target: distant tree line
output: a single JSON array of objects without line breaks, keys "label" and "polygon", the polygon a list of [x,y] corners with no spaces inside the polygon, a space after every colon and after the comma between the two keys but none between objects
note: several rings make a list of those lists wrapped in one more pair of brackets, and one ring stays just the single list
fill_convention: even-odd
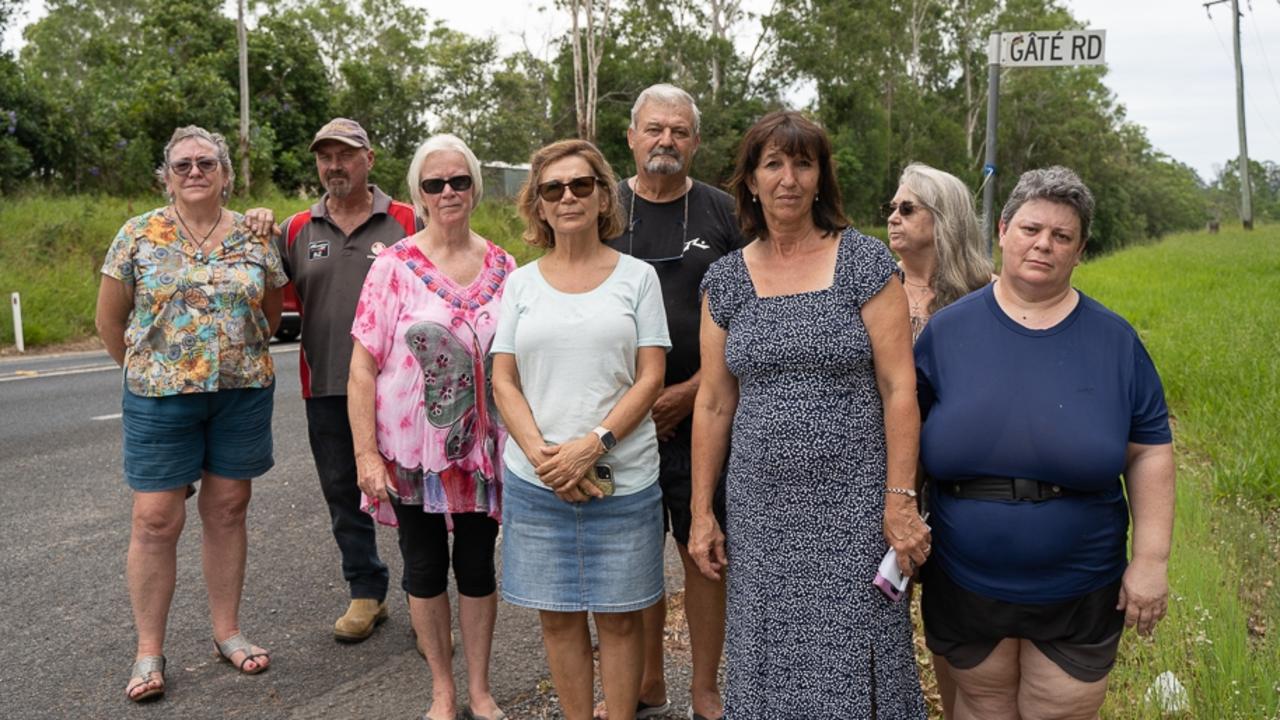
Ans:
[{"label": "distant tree line", "polygon": [[[1067,29],[1081,26],[1056,0],[776,0],[749,43],[739,37],[753,27],[739,0],[615,0],[608,23],[597,28],[595,139],[622,175],[632,171],[625,136],[632,100],[653,82],[670,81],[693,93],[703,112],[702,145],[694,174],[713,183],[727,180],[740,134],[762,113],[787,104],[797,87],[833,138],[847,213],[859,224],[879,224],[876,208],[893,193],[900,168],[917,160],[954,172],[978,191],[984,147],[987,36],[996,29]],[[540,57],[527,49],[503,56],[494,37],[476,38],[449,28],[402,0],[264,0],[253,3],[248,38],[251,99],[251,165],[255,191],[313,192],[316,177],[307,146],[316,128],[336,114],[355,118],[368,128],[378,148],[374,181],[403,194],[403,172],[417,144],[433,131],[451,131],[463,137],[483,160],[522,162],[542,143],[579,133],[581,117],[570,32]],[[196,123],[234,137],[238,126],[238,78],[235,21],[223,14],[223,0],[48,0],[46,17],[26,27],[21,52],[0,48],[0,191],[134,194],[148,190],[164,142],[175,126]],[[998,184],[1005,192],[1026,168],[1058,163],[1073,166],[1098,194],[1094,249],[1104,251],[1138,239],[1234,216],[1232,193],[1240,181],[1231,161],[1207,184],[1191,168],[1155,150],[1102,82],[1103,68],[1006,69],[1002,77]],[[1280,220],[1280,167],[1260,162],[1254,176],[1256,216]],[[18,0],[0,0],[0,31],[11,19]],[[550,12],[577,12],[582,0],[558,0]]]}]

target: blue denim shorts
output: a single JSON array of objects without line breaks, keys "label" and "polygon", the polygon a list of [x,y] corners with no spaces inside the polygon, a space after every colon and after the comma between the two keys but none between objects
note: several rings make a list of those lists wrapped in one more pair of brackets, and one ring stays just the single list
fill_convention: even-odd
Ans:
[{"label": "blue denim shorts", "polygon": [[663,593],[663,527],[661,491],[657,483],[633,494],[595,499],[579,504],[566,503],[549,490],[516,477],[508,467],[505,472],[502,524],[502,596],[507,602],[524,607],[561,612],[628,612],[643,609],[657,601]]},{"label": "blue denim shorts", "polygon": [[271,426],[274,389],[274,385],[264,388],[246,388],[156,397],[137,396],[125,388],[122,405],[123,459],[125,479],[133,490],[144,492],[166,491],[190,484],[200,479],[202,471],[232,479],[250,479],[266,472],[274,465]]}]

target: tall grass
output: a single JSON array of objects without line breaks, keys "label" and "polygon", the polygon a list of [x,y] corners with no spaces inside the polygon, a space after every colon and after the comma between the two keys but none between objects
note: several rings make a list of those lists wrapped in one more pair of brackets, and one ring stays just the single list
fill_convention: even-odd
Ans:
[{"label": "tall grass", "polygon": [[[21,293],[25,343],[29,348],[78,340],[94,334],[93,322],[101,262],[110,243],[125,220],[165,203],[159,196],[124,198],[88,196],[30,197],[6,197],[0,207],[0,292],[6,300],[12,291]],[[511,203],[486,199],[473,214],[473,229],[509,250],[522,265],[539,254],[520,239],[521,223]],[[314,199],[278,195],[248,200],[233,199],[228,206],[239,211],[259,206],[272,208],[279,219],[310,206]],[[0,346],[13,345],[15,334],[9,312],[0,317]]]},{"label": "tall grass", "polygon": [[1078,287],[1128,319],[1138,329],[1164,380],[1166,393],[1176,417],[1178,441],[1209,458],[1214,490],[1221,496],[1240,495],[1280,506],[1280,227],[1266,226],[1249,233],[1237,229],[1217,235],[1181,234],[1152,245],[1133,248],[1083,265],[1074,275]]},{"label": "tall grass", "polygon": [[1280,483],[1280,275],[1280,228],[1264,227],[1251,233],[1183,234],[1153,245],[1134,248],[1085,264],[1075,272],[1076,286],[1127,318],[1137,328],[1161,373],[1174,417],[1179,466],[1177,513],[1170,571],[1171,596],[1169,613],[1151,640],[1126,632],[1102,717],[1111,718],[1157,718],[1165,715],[1145,695],[1159,674],[1169,670],[1187,689],[1186,718],[1280,718],[1280,539]]}]

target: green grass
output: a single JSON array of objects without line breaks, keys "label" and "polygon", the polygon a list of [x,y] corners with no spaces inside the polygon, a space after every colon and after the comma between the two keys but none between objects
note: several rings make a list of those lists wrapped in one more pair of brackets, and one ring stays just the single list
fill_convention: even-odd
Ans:
[{"label": "green grass", "polygon": [[1075,274],[1075,285],[1127,319],[1136,327],[1161,373],[1176,420],[1178,442],[1207,457],[1213,487],[1219,496],[1245,496],[1272,506],[1280,505],[1280,227],[1264,226],[1252,232],[1226,231],[1219,235],[1179,234],[1159,243],[1134,248],[1082,265]]},{"label": "green grass", "polygon": [[[21,293],[25,345],[30,348],[80,340],[95,334],[93,323],[101,262],[114,235],[128,218],[164,204],[159,195],[132,199],[90,196],[42,197],[5,197],[0,209],[0,293],[6,301],[12,291]],[[509,250],[522,265],[540,253],[519,239],[522,225],[511,203],[484,201],[473,216],[473,229]],[[229,206],[240,211],[257,206],[271,207],[280,219],[309,206],[315,199],[279,195],[247,201],[233,199]],[[0,346],[13,346],[15,336],[10,312],[3,312],[0,321]]]},{"label": "green grass", "polygon": [[1151,640],[1126,632],[1102,718],[1157,718],[1163,715],[1144,700],[1146,692],[1160,672],[1171,671],[1186,688],[1190,705],[1186,718],[1275,718],[1280,712],[1280,544],[1280,432],[1277,421],[1280,389],[1280,227],[1263,227],[1251,233],[1226,231],[1220,235],[1188,234],[1173,236],[1157,244],[1134,248],[1082,265],[1075,274],[1076,286],[1127,318],[1137,328],[1162,375],[1174,418],[1179,465],[1177,515],[1170,567],[1170,612]]}]

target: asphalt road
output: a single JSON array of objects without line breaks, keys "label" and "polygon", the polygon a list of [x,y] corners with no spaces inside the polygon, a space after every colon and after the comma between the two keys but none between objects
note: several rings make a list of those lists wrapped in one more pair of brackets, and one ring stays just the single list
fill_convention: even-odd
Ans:
[{"label": "asphalt road", "polygon": [[[0,359],[0,573],[1,716],[7,718],[417,718],[430,703],[430,674],[414,647],[403,597],[393,593],[391,618],[370,640],[353,646],[334,642],[331,623],[346,607],[347,593],[307,443],[303,405],[298,388],[296,344],[274,346],[278,374],[274,421],[276,467],[255,482],[249,513],[249,556],[241,619],[244,635],[272,651],[272,668],[261,676],[242,676],[213,656],[200,563],[200,523],[193,499],[178,552],[178,581],[167,634],[167,695],[159,702],[137,707],[123,697],[136,643],[124,577],[131,495],[121,476],[120,437],[121,374],[103,352]],[[495,696],[514,720],[536,717],[538,685],[548,677],[535,613],[499,602],[491,678]],[[391,568],[393,584],[401,572],[394,530],[381,528],[380,553]],[[668,590],[678,562],[668,542]],[[465,694],[465,673],[459,652],[454,674]],[[673,706],[683,709],[678,686],[671,687]]]}]

